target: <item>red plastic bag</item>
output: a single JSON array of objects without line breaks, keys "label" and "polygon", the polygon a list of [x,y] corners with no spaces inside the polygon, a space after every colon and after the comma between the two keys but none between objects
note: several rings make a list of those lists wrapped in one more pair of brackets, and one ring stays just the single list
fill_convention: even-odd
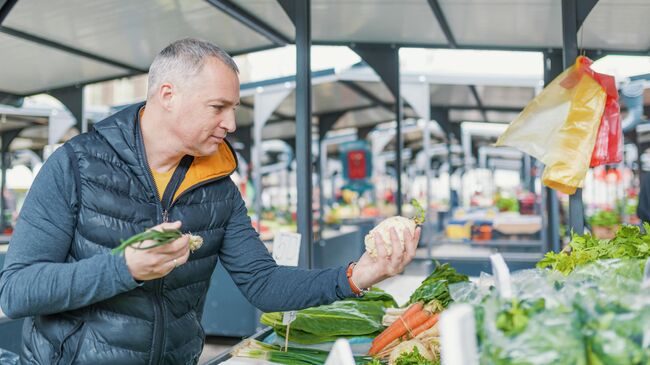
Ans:
[{"label": "red plastic bag", "polygon": [[622,133],[620,115],[620,107],[617,99],[608,96],[600,125],[596,142],[589,167],[594,167],[602,165],[618,163],[622,161]]},{"label": "red plastic bag", "polygon": [[595,145],[590,163],[590,167],[594,167],[606,164],[612,164],[622,162],[622,133],[620,115],[619,97],[614,77],[609,75],[599,73],[592,70],[591,66],[593,61],[585,57],[578,57],[575,67],[572,73],[562,81],[561,85],[566,88],[573,88],[579,81],[582,73],[587,73],[603,88],[607,95],[605,107],[603,111]]}]

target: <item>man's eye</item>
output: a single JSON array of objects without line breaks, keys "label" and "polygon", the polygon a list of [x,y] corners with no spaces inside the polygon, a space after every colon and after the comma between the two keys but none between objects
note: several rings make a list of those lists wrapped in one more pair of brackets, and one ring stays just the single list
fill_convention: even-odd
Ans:
[{"label": "man's eye", "polygon": [[215,111],[219,112],[222,111],[223,107],[224,106],[216,105],[212,105],[212,107]]}]

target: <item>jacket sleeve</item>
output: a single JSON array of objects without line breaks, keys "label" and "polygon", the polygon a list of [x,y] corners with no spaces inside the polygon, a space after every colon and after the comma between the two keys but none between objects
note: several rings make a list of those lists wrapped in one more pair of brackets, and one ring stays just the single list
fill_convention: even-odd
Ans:
[{"label": "jacket sleeve", "polygon": [[295,310],[330,303],[353,295],[346,276],[346,267],[312,270],[278,266],[252,226],[243,200],[237,191],[234,204],[234,208],[226,230],[220,256],[222,263],[240,290],[253,305],[265,312]]},{"label": "jacket sleeve", "polygon": [[111,297],[134,288],[138,285],[129,272],[123,255],[102,254],[74,262],[68,259],[75,228],[78,202],[75,178],[76,170],[66,146],[55,151],[42,167],[31,187],[21,210],[20,215],[10,242],[3,269],[0,273],[0,307],[5,314],[12,318],[58,313],[83,307]]}]

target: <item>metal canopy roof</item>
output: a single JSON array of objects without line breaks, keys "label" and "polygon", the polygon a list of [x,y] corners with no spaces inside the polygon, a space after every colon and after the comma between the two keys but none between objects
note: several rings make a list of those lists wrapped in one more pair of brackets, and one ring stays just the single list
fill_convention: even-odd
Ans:
[{"label": "metal canopy roof", "polygon": [[[449,82],[446,76],[435,72],[429,73],[402,73],[403,84],[429,82],[432,108],[450,108],[450,121],[455,123],[467,121],[503,123],[512,121],[516,116],[535,95],[535,88],[541,81],[534,78],[491,79],[486,75],[477,75],[481,85],[476,86],[477,96],[473,95],[470,84],[476,82],[474,78],[457,77],[454,84],[437,84],[438,80]],[[312,88],[314,124],[318,123],[319,116],[330,113],[340,112],[344,113],[333,126],[332,131],[349,128],[366,129],[395,119],[393,108],[394,99],[384,84],[370,67],[360,64],[338,72],[332,69],[315,72]],[[293,76],[243,84],[241,93],[242,107],[237,110],[237,126],[243,128],[250,127],[253,123],[254,97],[256,93],[291,87],[294,81]],[[295,95],[293,91],[279,106],[263,130],[263,138],[292,139],[295,135]],[[419,118],[407,104],[404,111],[404,119]]]},{"label": "metal canopy roof", "polygon": [[18,95],[29,95],[57,88],[146,72],[157,52],[173,40],[191,36],[206,39],[218,44],[231,54],[239,54],[284,44],[281,40],[273,41],[222,10],[209,1],[199,0],[168,1],[150,0],[129,1],[117,0],[93,1],[73,0],[10,0],[0,2],[8,5],[15,3],[0,26],[0,47],[3,51],[3,56],[0,60],[0,91]]},{"label": "metal canopy roof", "polygon": [[[278,0],[192,0],[174,1],[152,0],[127,1],[121,0],[90,1],[78,0],[0,0],[0,46],[4,54],[0,61],[0,91],[14,95],[29,95],[58,88],[99,81],[145,72],[156,53],[171,41],[188,36],[204,38],[220,45],[233,55],[293,43],[294,27]],[[418,47],[545,50],[562,46],[561,2],[556,0],[503,0],[498,2],[485,0],[312,0],[312,44],[330,44],[351,45],[363,43]],[[586,49],[619,52],[650,53],[650,34],[647,30],[647,21],[650,17],[650,2],[643,0],[599,0],[587,17],[579,33],[580,46]],[[375,93],[383,100],[390,102],[390,93]],[[467,98],[454,92],[453,98]]]}]

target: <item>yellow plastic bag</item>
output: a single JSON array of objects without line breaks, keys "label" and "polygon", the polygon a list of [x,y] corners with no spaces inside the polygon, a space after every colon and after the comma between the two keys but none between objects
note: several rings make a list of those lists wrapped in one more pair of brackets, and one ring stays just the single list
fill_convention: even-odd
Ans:
[{"label": "yellow plastic bag", "polygon": [[607,95],[602,86],[592,77],[593,73],[589,67],[591,61],[583,57],[578,57],[576,64],[562,73],[554,80],[535,98],[525,108],[498,139],[496,145],[513,147],[538,159],[546,165],[542,178],[544,185],[567,194],[573,194],[577,189],[582,187],[586,173],[589,167]]}]

